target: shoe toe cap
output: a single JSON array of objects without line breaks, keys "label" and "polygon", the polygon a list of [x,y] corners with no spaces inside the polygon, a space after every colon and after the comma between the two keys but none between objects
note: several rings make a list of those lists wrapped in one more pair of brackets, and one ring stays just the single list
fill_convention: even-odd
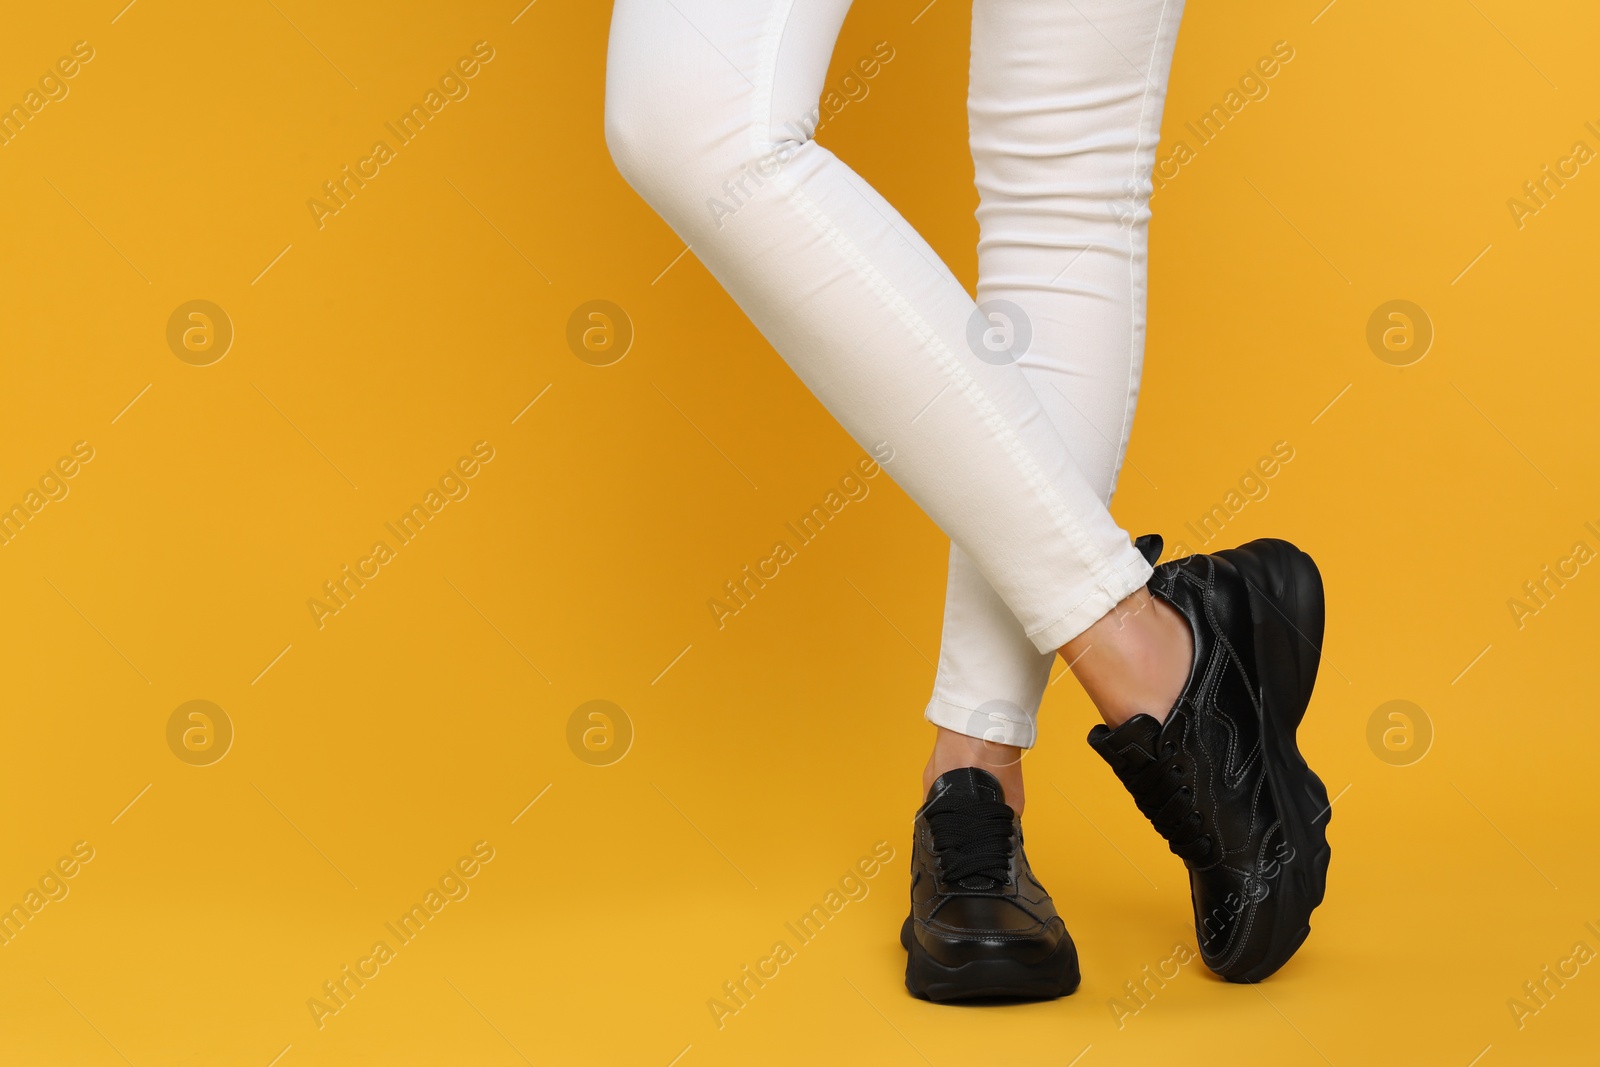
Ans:
[{"label": "shoe toe cap", "polygon": [[1203,960],[1212,971],[1229,980],[1255,981],[1276,971],[1298,948],[1304,938],[1311,907],[1291,878],[1266,878],[1259,874],[1214,870],[1193,880],[1197,943]]},{"label": "shoe toe cap", "polygon": [[947,966],[958,966],[980,960],[1014,960],[1035,964],[1055,954],[1064,940],[1071,940],[1059,916],[1036,916],[1006,898],[956,897],[947,902],[931,917],[916,924],[915,936],[930,956]]}]

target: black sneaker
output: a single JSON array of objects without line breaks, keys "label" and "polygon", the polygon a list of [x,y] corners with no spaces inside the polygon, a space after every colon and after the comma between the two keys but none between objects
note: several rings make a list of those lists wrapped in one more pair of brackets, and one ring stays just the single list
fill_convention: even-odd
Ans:
[{"label": "black sneaker", "polygon": [[[1194,634],[1194,666],[1182,694],[1164,724],[1141,714],[1113,729],[1101,724],[1091,731],[1088,742],[1111,766],[1145,814],[1189,869],[1199,951],[1208,968],[1232,982],[1258,982],[1278,970],[1308,937],[1310,912],[1323,900],[1330,853],[1325,831],[1331,812],[1326,790],[1298,751],[1295,734],[1313,690],[1325,626],[1321,577],[1310,557],[1286,541],[1265,539],[1211,555],[1195,555],[1158,566],[1147,589],[1185,616]],[[1152,564],[1160,557],[1162,538],[1151,534],[1135,542]]]},{"label": "black sneaker", "polygon": [[939,776],[915,818],[912,859],[911,911],[902,928],[901,940],[908,953],[906,984],[913,996],[936,1001],[991,997],[1050,999],[1073,993],[1081,980],[1075,946],[1050,897],[1034,877],[1023,850],[1020,820],[1004,799],[1002,786],[991,773],[978,768],[961,768]]}]

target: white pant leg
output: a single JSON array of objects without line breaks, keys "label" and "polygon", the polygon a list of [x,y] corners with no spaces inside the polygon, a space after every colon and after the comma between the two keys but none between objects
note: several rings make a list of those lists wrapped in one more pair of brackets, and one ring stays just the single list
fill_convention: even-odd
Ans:
[{"label": "white pant leg", "polygon": [[[1126,447],[1137,395],[1144,345],[1150,176],[1183,0],[1081,0],[1058,4],[1026,0],[974,0],[969,119],[980,206],[978,301],[986,309],[1003,300],[1022,310],[1033,339],[1019,363],[1052,423],[1094,491],[1109,505]],[[1036,716],[1054,656],[1040,652],[969,555],[953,542],[939,667],[926,718],[951,730],[1026,747],[1036,738]]]},{"label": "white pant leg", "polygon": [[[966,339],[975,304],[936,255],[892,207],[809,134],[831,52],[848,0],[616,0],[607,69],[606,136],[620,172],[689,245],[815,395],[864,448],[893,450],[884,468],[973,561],[1041,653],[1058,648],[1142,585],[1151,572],[1078,468],[1018,365],[981,360]],[[1040,11],[1072,6],[1039,0]]]}]

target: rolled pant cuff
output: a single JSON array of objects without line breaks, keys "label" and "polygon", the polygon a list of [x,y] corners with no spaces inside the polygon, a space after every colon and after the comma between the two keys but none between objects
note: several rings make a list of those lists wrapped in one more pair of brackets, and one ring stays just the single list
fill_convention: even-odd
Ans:
[{"label": "rolled pant cuff", "polygon": [[1153,575],[1153,569],[1140,552],[1129,543],[1116,556],[1108,573],[1075,607],[1053,622],[1038,630],[1029,632],[1028,636],[1040,652],[1054,652],[1085,631],[1122,601],[1144,586]]},{"label": "rolled pant cuff", "polygon": [[993,701],[976,708],[963,707],[935,694],[924,712],[924,718],[937,726],[975,738],[1022,748],[1031,748],[1036,742],[1036,724],[1021,709],[1004,701]]}]

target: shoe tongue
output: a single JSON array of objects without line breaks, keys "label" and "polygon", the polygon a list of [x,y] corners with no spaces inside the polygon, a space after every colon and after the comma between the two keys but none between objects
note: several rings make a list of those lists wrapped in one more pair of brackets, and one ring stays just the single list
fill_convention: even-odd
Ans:
[{"label": "shoe tongue", "polygon": [[948,796],[965,796],[1001,802],[1005,801],[1003,789],[996,777],[987,771],[972,766],[948,771],[937,778],[930,789],[927,799],[930,803],[937,798]]},{"label": "shoe tongue", "polygon": [[1096,725],[1088,734],[1088,742],[1098,753],[1109,760],[1112,753],[1124,750],[1130,747],[1137,747],[1152,755],[1157,751],[1163,724],[1149,715],[1139,713],[1115,728],[1102,724]]},{"label": "shoe tongue", "polygon": [[1148,563],[1152,566],[1156,565],[1164,549],[1164,542],[1162,536],[1158,534],[1146,534],[1135,539],[1134,546],[1145,558]]},{"label": "shoe tongue", "polygon": [[[1005,803],[1004,791],[997,778],[989,772],[979,768],[967,767],[949,771],[937,778],[930,789],[923,811],[933,824],[965,809],[960,800],[972,800]],[[967,890],[986,892],[1001,886],[1005,880],[980,871],[967,874],[954,883]],[[974,841],[969,838],[965,846],[957,845],[952,855],[960,855],[963,847],[974,847]],[[999,868],[1002,872],[1010,860],[998,859]],[[958,834],[969,832],[958,825],[950,828]]]}]

